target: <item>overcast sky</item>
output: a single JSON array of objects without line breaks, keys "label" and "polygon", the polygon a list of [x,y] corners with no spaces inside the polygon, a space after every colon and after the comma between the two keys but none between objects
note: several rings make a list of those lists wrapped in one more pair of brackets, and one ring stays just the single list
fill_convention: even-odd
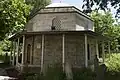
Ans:
[{"label": "overcast sky", "polygon": [[76,6],[77,7],[81,9],[82,9],[83,0],[52,0],[52,3],[58,3],[62,2],[60,3],[65,3]]},{"label": "overcast sky", "polygon": [[[82,10],[83,0],[52,0],[52,3],[61,3],[59,2],[64,3],[65,3],[75,6],[81,10]],[[111,8],[111,12],[113,15],[114,18],[116,12],[114,11],[117,11],[113,8],[109,6],[111,5],[108,6]]]}]

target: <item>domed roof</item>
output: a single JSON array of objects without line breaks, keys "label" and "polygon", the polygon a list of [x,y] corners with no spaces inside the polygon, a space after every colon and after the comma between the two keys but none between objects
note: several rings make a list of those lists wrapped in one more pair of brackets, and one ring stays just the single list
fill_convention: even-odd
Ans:
[{"label": "domed roof", "polygon": [[45,7],[68,7],[73,6],[65,3],[53,3]]}]

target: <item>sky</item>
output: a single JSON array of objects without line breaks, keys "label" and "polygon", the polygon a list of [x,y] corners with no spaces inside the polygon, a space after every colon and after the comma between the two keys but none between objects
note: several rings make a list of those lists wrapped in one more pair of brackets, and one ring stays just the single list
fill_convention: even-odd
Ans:
[{"label": "sky", "polygon": [[66,3],[77,7],[81,9],[82,9],[83,0],[52,0],[52,3],[61,3],[59,2],[64,3]]},{"label": "sky", "polygon": [[[64,3],[65,3],[75,6],[81,10],[82,10],[83,0],[52,0],[52,3],[61,3],[59,2]],[[111,13],[113,14],[113,18],[115,16],[116,10],[110,6],[109,7],[111,8]]]}]

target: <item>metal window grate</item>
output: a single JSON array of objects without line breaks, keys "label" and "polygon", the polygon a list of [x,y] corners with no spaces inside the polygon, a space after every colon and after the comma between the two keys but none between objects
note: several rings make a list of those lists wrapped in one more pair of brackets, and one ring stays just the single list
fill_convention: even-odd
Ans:
[{"label": "metal window grate", "polygon": [[61,26],[61,22],[58,17],[54,18],[52,21],[52,25],[51,29],[54,30],[60,30]]}]

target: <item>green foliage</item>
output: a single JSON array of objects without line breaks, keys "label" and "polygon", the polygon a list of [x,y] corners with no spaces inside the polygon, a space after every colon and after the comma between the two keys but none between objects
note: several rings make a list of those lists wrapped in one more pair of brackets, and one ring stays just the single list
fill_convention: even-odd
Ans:
[{"label": "green foliage", "polygon": [[112,29],[114,21],[114,20],[111,13],[109,12],[108,12],[104,14],[103,14],[96,12],[92,12],[91,14],[91,18],[92,18],[94,22],[95,32],[100,33],[98,34],[103,34],[103,35],[108,32],[108,31]]},{"label": "green foliage", "polygon": [[47,80],[66,80],[65,73],[63,72],[63,68],[62,67],[55,64],[53,67],[48,67],[47,71],[45,73],[44,79]]},{"label": "green foliage", "polygon": [[105,63],[107,67],[107,71],[105,75],[105,80],[119,80],[120,78],[120,54],[118,53],[113,53],[111,54],[106,54]]},{"label": "green foliage", "polygon": [[120,54],[118,53],[115,53],[111,54],[107,54],[106,56],[105,63],[107,67],[107,70],[113,72],[120,72]]},{"label": "green foliage", "polygon": [[0,27],[0,38],[3,39],[4,39],[4,37],[16,32],[17,31],[23,29],[24,25],[25,24],[27,20],[27,16],[29,15],[30,5],[26,5],[24,1],[25,0],[1,0],[0,3],[0,19],[1,17],[0,22],[1,22]]},{"label": "green foliage", "polygon": [[111,42],[110,45],[111,43],[111,50],[112,50],[116,51],[117,49],[117,45],[119,45],[120,39],[119,41],[120,35],[120,25],[118,24],[114,24],[115,20],[114,18],[113,20],[112,14],[110,12],[102,13],[104,14],[96,12],[92,12],[91,15],[90,15],[94,22],[95,32],[97,32],[97,33],[105,36],[109,38],[110,38]]},{"label": "green foliage", "polygon": [[82,68],[80,69],[74,70],[73,73],[73,80],[95,80],[96,75],[95,74],[95,73],[91,71],[91,69]]},{"label": "green foliage", "polygon": [[92,12],[92,8],[96,6],[98,6],[94,9],[98,10],[102,10],[106,11],[110,9],[112,8],[108,8],[110,7],[107,5],[112,5],[110,6],[116,9],[116,16],[119,17],[120,17],[120,13],[119,15],[120,11],[120,0],[83,0],[83,2],[85,2],[83,6],[84,10],[84,12],[88,13]]},{"label": "green foliage", "polygon": [[29,76],[25,79],[28,80],[66,80],[65,74],[64,73],[62,67],[59,66],[55,64],[53,67],[48,67],[45,73],[43,74],[45,75],[39,74],[35,74],[31,76]]},{"label": "green foliage", "polygon": [[19,31],[19,30],[23,30],[24,29],[24,25],[25,25],[29,18],[30,13],[32,13],[32,11],[35,11],[42,7],[43,7],[48,4],[49,4],[50,0],[30,0],[25,2],[25,0],[0,0],[0,42],[1,40],[0,45],[0,53],[4,50],[10,50],[10,46],[11,44],[9,40],[6,39],[8,39],[8,35],[9,36]]},{"label": "green foliage", "polygon": [[0,46],[1,50],[6,51],[10,51],[11,43],[9,40],[5,39],[2,41],[1,40]]},{"label": "green foliage", "polygon": [[[5,55],[7,53],[10,53],[11,47],[12,46],[10,41],[8,39],[4,39],[4,40],[0,42],[0,55]],[[11,54],[7,54],[9,55]]]},{"label": "green foliage", "polygon": [[[0,68],[4,68],[3,69],[10,67],[11,65],[4,63],[0,63]],[[0,57],[1,57],[1,56],[0,55]]]},{"label": "green foliage", "polygon": [[40,74],[35,74],[31,75],[25,76],[26,77],[25,80],[44,80],[42,75]]},{"label": "green foliage", "polygon": [[117,72],[113,74],[113,72],[109,72],[111,71],[107,72],[106,72],[105,76],[105,80],[120,80],[120,73]]},{"label": "green foliage", "polygon": [[0,28],[0,38],[2,41],[5,37],[15,33],[20,30],[23,30],[24,28],[25,23],[28,21],[28,18],[31,10],[31,13],[34,12],[42,7],[43,7],[49,3],[51,1],[47,0],[48,1],[44,0],[32,0],[32,3],[31,0],[25,2],[25,0],[0,0],[0,23],[1,21]]},{"label": "green foliage", "polygon": [[[64,72],[62,71],[62,67],[49,67],[46,72],[44,76],[39,74],[36,74],[32,76],[28,76],[26,80],[67,80],[67,79]],[[80,69],[75,69],[77,70],[73,69],[73,80],[95,80],[96,75],[95,74],[95,73],[91,71],[91,69],[82,68]]]},{"label": "green foliage", "polygon": [[0,63],[1,61],[0,65],[1,63],[5,64],[9,64],[10,61],[10,57],[7,52],[3,55],[0,54]]},{"label": "green foliage", "polygon": [[26,3],[31,5],[32,6],[30,14],[30,16],[34,15],[36,12],[42,8],[43,8],[51,2],[51,0],[26,0]]}]

